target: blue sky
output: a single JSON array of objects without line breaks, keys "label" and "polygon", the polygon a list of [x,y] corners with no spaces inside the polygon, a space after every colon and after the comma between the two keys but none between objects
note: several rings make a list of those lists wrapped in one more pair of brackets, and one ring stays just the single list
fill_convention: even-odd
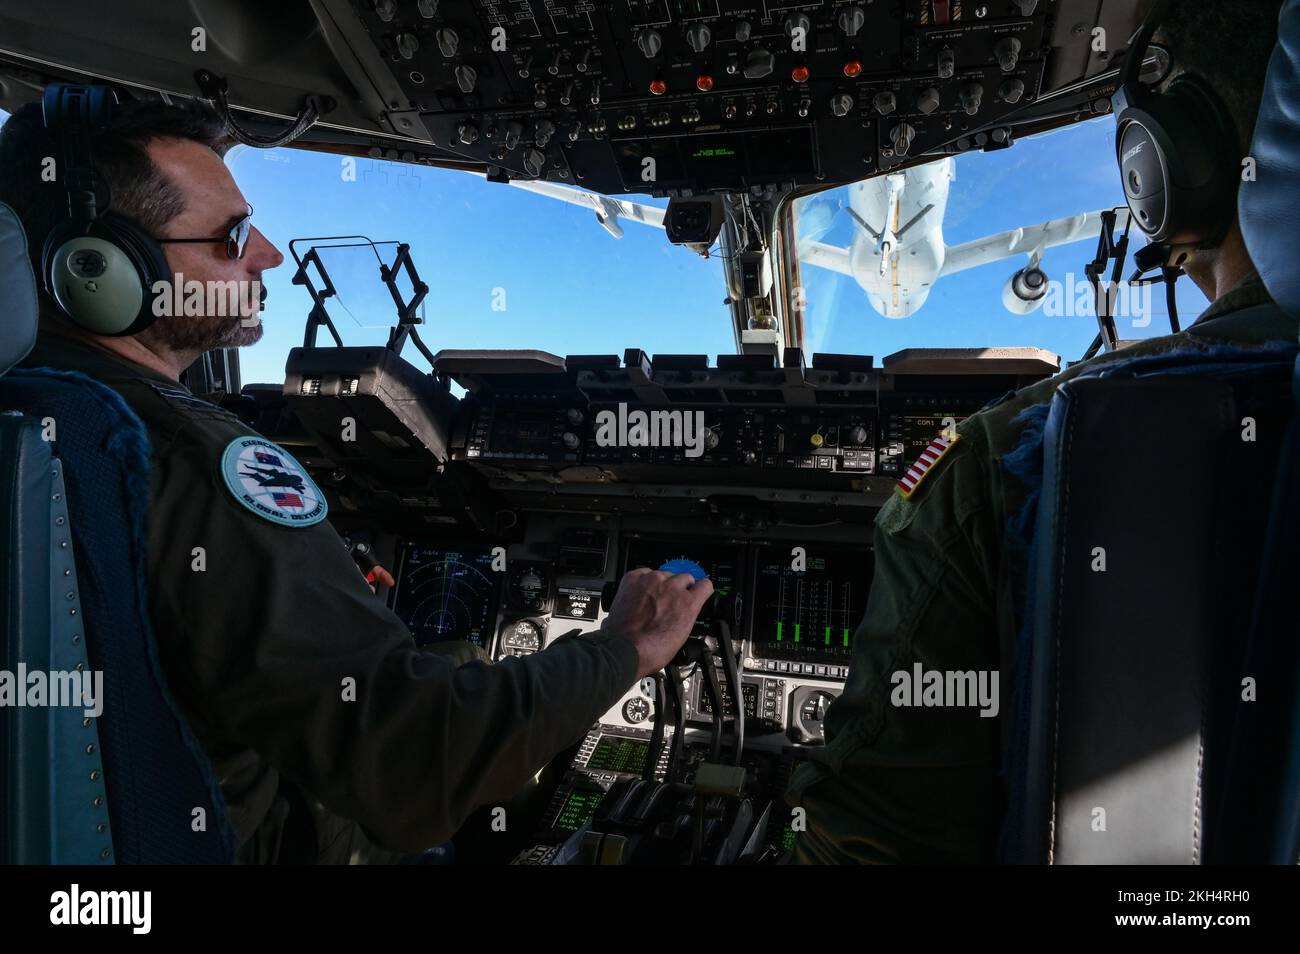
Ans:
[{"label": "blue sky", "polygon": [[[734,348],[720,262],[671,246],[658,230],[625,222],[625,237],[615,241],[585,210],[457,172],[357,159],[355,181],[346,181],[341,157],[284,149],[265,152],[242,148],[230,157],[231,168],[256,210],[257,224],[285,251],[291,238],[361,233],[375,240],[406,240],[429,291],[422,334],[429,348],[536,348],[557,354],[614,353],[634,346],[653,353],[730,353]],[[1020,264],[1007,261],[949,277],[936,286],[924,308],[908,319],[892,320],[876,315],[859,287],[848,277],[807,267],[804,272],[810,311],[810,349],[885,355],[905,347],[1039,346],[1076,359],[1097,332],[1093,317],[1014,316],[1001,307],[1000,292],[1007,278]],[[1113,122],[1099,120],[1019,143],[1011,150],[959,157],[944,227],[946,240],[952,245],[994,232],[1123,203],[1113,158]],[[292,262],[265,276],[269,291],[265,337],[244,356],[244,381],[280,381],[288,349],[300,343],[310,301],[305,291],[290,284]],[[394,313],[380,283],[366,276],[375,259],[335,252],[345,306],[336,320],[346,343],[381,343]],[[1095,252],[1095,239],[1048,251],[1044,264],[1051,278],[1084,280],[1083,265]],[[1157,289],[1153,321],[1146,329],[1121,324],[1121,338],[1168,333],[1162,290]],[[1185,279],[1179,291],[1184,326],[1204,308],[1205,298]],[[412,348],[406,357],[423,366]]]},{"label": "blue sky", "polygon": [[[409,244],[422,278],[430,287],[421,334],[432,351],[447,348],[535,348],[558,354],[621,353],[632,346],[654,353],[730,353],[735,349],[720,262],[668,244],[661,231],[628,222],[619,241],[599,227],[591,212],[464,173],[287,149],[259,150],[239,147],[227,158],[233,173],[255,210],[255,223],[286,255],[285,265],[264,275],[268,296],[263,340],[242,353],[244,382],[281,382],[288,350],[301,343],[311,298],[291,283],[293,264],[287,243],[294,238],[355,234]],[[952,276],[937,284],[925,306],[909,319],[891,320],[877,315],[852,279],[814,268],[803,269],[809,305],[809,350],[868,353],[880,358],[901,348],[1034,345],[1075,359],[1097,333],[1094,319],[1011,315],[1000,304],[1001,288],[1018,263],[1007,261]],[[1123,199],[1113,160],[1113,122],[1101,119],[1019,143],[1008,151],[960,156],[944,222],[945,240],[954,245],[985,234],[1119,204]],[[380,282],[373,253],[351,250],[328,254],[341,302],[332,312],[347,344],[382,343],[396,314]],[[1051,278],[1083,280],[1083,263],[1095,253],[1095,238],[1049,251],[1043,263]],[[1162,291],[1156,291],[1153,322],[1145,329],[1120,324],[1121,337],[1143,337],[1168,331]],[[1184,327],[1205,307],[1205,298],[1185,279],[1178,294]],[[841,241],[851,228],[843,213],[825,241]],[[423,368],[419,354],[409,347],[404,355]],[[665,201],[636,197],[661,207]]]},{"label": "blue sky", "polygon": [[[886,319],[872,311],[856,283],[846,276],[810,267],[803,270],[809,307],[810,351],[865,352],[881,357],[906,347],[970,347],[1033,346],[1047,348],[1070,360],[1078,358],[1098,333],[1092,313],[1068,317],[1049,317],[1042,309],[1027,316],[1013,315],[1001,305],[1001,292],[1009,276],[1027,262],[1024,255],[946,277],[936,284],[924,306],[909,318]],[[1104,119],[1077,125],[1019,142],[1009,150],[958,156],[943,228],[946,244],[955,245],[995,233],[1094,210],[1123,206],[1124,198],[1114,159],[1114,121]],[[1083,265],[1096,255],[1096,233],[1084,241],[1048,250],[1042,264],[1050,279],[1087,283]],[[1120,338],[1142,338],[1170,332],[1163,286],[1152,287],[1150,324],[1137,328],[1130,319],[1117,322]],[[1206,307],[1206,299],[1187,278],[1179,282],[1178,304],[1184,328]],[[847,245],[855,229],[847,214],[841,212],[822,242]],[[1145,243],[1135,228],[1124,277],[1132,273],[1132,254]]]},{"label": "blue sky", "polygon": [[[618,241],[598,225],[592,212],[463,173],[357,159],[355,182],[343,179],[347,168],[340,157],[285,149],[262,152],[241,148],[228,162],[255,211],[255,222],[287,255],[290,238],[364,233],[374,240],[408,241],[422,279],[430,286],[421,336],[433,352],[445,348],[534,348],[558,354],[621,353],[630,346],[654,352],[726,353],[734,350],[720,264],[668,244],[661,231],[629,223]],[[281,380],[288,349],[300,343],[311,300],[304,289],[291,285],[292,260],[263,278],[268,290],[264,338],[242,358],[244,382]],[[331,253],[348,277],[335,280],[347,307],[335,320],[347,344],[382,343],[396,314],[377,276],[373,254]],[[426,366],[412,347],[403,354],[419,366]]]}]

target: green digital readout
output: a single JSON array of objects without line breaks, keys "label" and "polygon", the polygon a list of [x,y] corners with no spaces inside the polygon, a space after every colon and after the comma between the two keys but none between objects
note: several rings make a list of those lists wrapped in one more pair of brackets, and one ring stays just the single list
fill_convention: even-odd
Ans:
[{"label": "green digital readout", "polygon": [[607,735],[600,739],[587,762],[586,767],[589,771],[622,773],[638,775],[642,772],[648,755],[649,745],[647,741]]},{"label": "green digital readout", "polygon": [[789,547],[769,545],[760,549],[756,579],[752,638],[755,655],[770,659],[847,665],[851,655],[852,635],[863,615],[872,571],[870,551],[828,547],[810,548],[796,564]]},{"label": "green digital readout", "polygon": [[600,791],[591,791],[575,790],[569,794],[555,820],[554,827],[557,831],[569,833],[576,832],[591,820],[607,793]]},{"label": "green digital readout", "polygon": [[737,156],[737,150],[726,147],[702,147],[694,151],[689,155],[692,159],[715,158],[733,158]]}]

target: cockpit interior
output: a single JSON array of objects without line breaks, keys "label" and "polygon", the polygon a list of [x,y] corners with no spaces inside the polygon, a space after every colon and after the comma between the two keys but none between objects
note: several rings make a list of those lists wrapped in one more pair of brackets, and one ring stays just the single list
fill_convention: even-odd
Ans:
[{"label": "cockpit interior", "polygon": [[[1170,74],[1170,55],[1156,41],[1129,63],[1146,5],[1118,0],[276,0],[189,0],[183,3],[0,0],[0,121],[56,83],[108,84],[120,99],[202,99],[218,113],[233,144],[225,159],[286,262],[264,276],[261,342],[209,351],[185,372],[183,385],[297,459],[328,500],[328,519],[376,593],[422,647],[465,642],[496,664],[599,629],[627,571],[687,565],[712,579],[715,594],[694,625],[691,657],[635,684],[507,803],[480,806],[451,841],[459,864],[777,864],[791,859],[803,821],[784,796],[792,774],[825,749],[825,716],[855,679],[854,638],[872,595],[876,518],[892,499],[909,494],[966,418],[1085,359],[1186,328],[1207,301],[1159,266],[1138,281],[1146,245],[1116,169],[1114,97],[1127,71],[1154,85]],[[1164,753],[1159,769],[1124,776],[1110,822],[1149,834],[1096,844],[1062,823],[1048,851],[1027,835],[1022,861],[1116,863],[1185,858],[1200,805],[1166,793],[1198,791],[1196,751],[1170,744],[1200,713],[1181,694],[1133,745]],[[1088,815],[1092,788],[1125,773],[1086,745],[1099,708],[1138,725],[1138,698],[1097,688],[1091,708],[1078,686],[1127,686],[1125,679],[1061,644],[1056,717],[1027,703],[1015,717],[1057,726],[1056,748],[1036,728],[1034,758],[1083,766],[1052,790],[1039,771],[1021,824],[1046,832],[1045,803]],[[1125,422],[1136,448],[1057,461],[1097,490],[1093,506],[1173,507],[1205,488],[1182,472],[1134,480],[1170,432],[1136,410]],[[56,815],[62,786],[29,766],[5,803],[6,823],[41,836],[7,839],[7,861],[101,863],[115,854],[103,835],[59,837],[12,793],[23,790]],[[1083,584],[1060,592],[1077,641],[1120,631]],[[1146,564],[1113,612],[1143,628],[1162,610],[1128,603],[1166,580]],[[1296,840],[1295,801],[1268,832],[1240,836],[1255,860]],[[1296,724],[1278,714],[1279,749],[1293,760],[1259,785],[1295,796]],[[1290,378],[1270,373],[1269,420],[1282,451]],[[1123,819],[1133,789],[1169,808],[1164,821]],[[1195,671],[1201,657],[1143,687],[1142,700]],[[1002,672],[1002,723],[1011,721],[1012,673]],[[1284,669],[1296,651],[1257,650]],[[1169,560],[1193,560],[1195,534]]]}]

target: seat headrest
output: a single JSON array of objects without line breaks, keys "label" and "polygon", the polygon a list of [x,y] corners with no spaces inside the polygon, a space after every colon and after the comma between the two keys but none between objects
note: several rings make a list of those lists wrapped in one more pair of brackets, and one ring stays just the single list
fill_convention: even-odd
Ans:
[{"label": "seat headrest", "polygon": [[1273,298],[1288,313],[1300,316],[1300,200],[1300,120],[1300,0],[1285,0],[1281,14],[1278,43],[1269,64],[1259,117],[1250,155],[1257,161],[1256,181],[1245,181],[1240,189],[1239,206],[1240,222],[1245,242],[1260,275]]},{"label": "seat headrest", "polygon": [[35,280],[29,257],[24,229],[17,216],[8,205],[0,202],[0,320],[3,324],[3,331],[0,335],[0,375],[9,370],[29,353],[35,342],[38,324],[38,304]]}]

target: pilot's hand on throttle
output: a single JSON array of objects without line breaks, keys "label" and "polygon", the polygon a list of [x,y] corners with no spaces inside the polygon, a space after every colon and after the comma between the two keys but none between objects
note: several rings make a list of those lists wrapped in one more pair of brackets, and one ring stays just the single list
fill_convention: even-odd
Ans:
[{"label": "pilot's hand on throttle", "polygon": [[688,573],[673,574],[663,571],[640,568],[624,574],[608,614],[602,623],[601,628],[624,636],[633,642],[639,653],[638,679],[665,667],[686,640],[701,609],[715,591],[709,578],[697,581]]}]

